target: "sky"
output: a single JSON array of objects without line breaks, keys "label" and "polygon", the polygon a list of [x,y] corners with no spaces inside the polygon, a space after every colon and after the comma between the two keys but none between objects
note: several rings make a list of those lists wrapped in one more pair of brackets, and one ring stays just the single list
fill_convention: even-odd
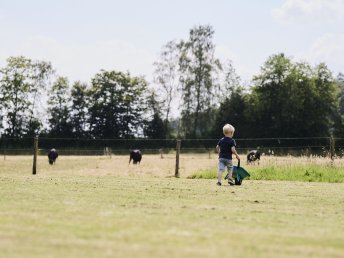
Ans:
[{"label": "sky", "polygon": [[340,72],[344,73],[344,0],[166,0],[15,0],[0,0],[0,67],[5,66],[7,57],[22,55],[34,60],[50,61],[59,75],[68,77],[71,82],[79,80],[88,83],[101,69],[128,72],[134,76],[144,76],[148,81],[152,81],[154,68],[153,63],[159,59],[159,53],[167,42],[173,40],[187,39],[191,28],[200,25],[211,25],[215,32],[213,40],[216,46],[216,56],[222,60],[231,60],[235,69],[242,80],[248,82],[259,73],[261,67],[269,56],[282,52],[294,61],[305,61],[314,66],[322,62],[326,63],[335,76]]}]

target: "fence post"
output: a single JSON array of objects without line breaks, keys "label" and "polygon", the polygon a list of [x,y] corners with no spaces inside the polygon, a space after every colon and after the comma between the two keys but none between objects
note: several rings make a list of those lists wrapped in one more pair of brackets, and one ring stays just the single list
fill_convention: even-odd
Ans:
[{"label": "fence post", "polygon": [[38,146],[38,137],[35,137],[34,140],[34,149],[33,164],[33,172],[32,170],[33,175],[36,175],[37,167],[36,169],[37,162]]},{"label": "fence post", "polygon": [[331,160],[333,160],[335,155],[335,141],[333,137],[333,135],[331,135],[330,140],[330,156]]},{"label": "fence post", "polygon": [[175,173],[175,177],[179,177],[180,176],[179,173],[179,159],[181,144],[181,140],[178,139],[177,141],[176,148],[176,160]]},{"label": "fence post", "polygon": [[160,147],[159,151],[161,159],[165,158],[163,156],[163,149],[161,148]]},{"label": "fence post", "polygon": [[4,161],[5,159],[6,161],[6,138],[4,138],[3,145]]}]

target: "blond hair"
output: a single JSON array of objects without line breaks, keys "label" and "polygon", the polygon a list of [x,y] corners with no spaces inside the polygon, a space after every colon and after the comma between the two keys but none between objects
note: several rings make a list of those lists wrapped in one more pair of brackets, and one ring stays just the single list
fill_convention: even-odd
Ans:
[{"label": "blond hair", "polygon": [[235,129],[232,125],[228,124],[225,124],[223,127],[223,134],[226,135],[231,135],[231,137],[234,133]]}]

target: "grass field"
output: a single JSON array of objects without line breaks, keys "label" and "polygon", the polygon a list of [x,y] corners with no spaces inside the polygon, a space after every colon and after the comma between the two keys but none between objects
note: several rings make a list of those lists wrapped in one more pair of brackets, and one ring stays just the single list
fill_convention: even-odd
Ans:
[{"label": "grass field", "polygon": [[[283,181],[247,180],[240,186],[215,186],[216,180],[198,180],[185,178],[198,170],[216,167],[216,158],[192,156],[181,160],[181,178],[174,178],[174,157],[159,159],[155,156],[144,156],[141,166],[128,166],[128,157],[60,157],[54,166],[49,166],[45,157],[39,157],[37,176],[31,175],[32,165],[32,157],[6,157],[6,160],[0,160],[0,257],[161,257],[344,257],[344,183],[326,183]],[[276,161],[275,165],[282,165],[284,161]],[[334,166],[341,167],[339,160]]]},{"label": "grass field", "polygon": [[[298,162],[291,162],[287,164],[268,164],[254,165],[252,164],[243,166],[249,170],[250,174],[249,180],[263,180],[286,181],[315,182],[340,183],[344,183],[344,166],[341,166],[338,161],[334,164],[335,162],[327,164],[304,163]],[[196,171],[191,175],[187,178],[196,179],[213,179],[217,178],[218,173],[216,167],[209,169],[203,169]]]}]

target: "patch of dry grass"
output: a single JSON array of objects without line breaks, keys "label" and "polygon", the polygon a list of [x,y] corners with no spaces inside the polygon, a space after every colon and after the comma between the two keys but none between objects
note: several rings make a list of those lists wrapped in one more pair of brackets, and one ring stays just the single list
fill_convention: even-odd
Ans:
[{"label": "patch of dry grass", "polygon": [[[60,156],[57,160],[56,164],[52,166],[48,164],[48,159],[44,156],[38,156],[37,173],[49,174],[49,173],[65,175],[93,175],[102,176],[106,175],[127,176],[133,176],[138,177],[142,176],[163,177],[170,177],[175,175],[175,154],[170,154],[161,159],[160,155],[144,155],[140,165],[128,164],[130,156],[122,155],[102,156]],[[292,157],[262,156],[260,163],[256,162],[248,165],[246,164],[245,155],[241,155],[242,165],[249,170],[261,167],[261,168],[274,166],[281,167],[287,167],[301,165],[308,166],[331,166],[344,169],[344,159],[335,159],[332,162],[330,158],[316,157]],[[180,159],[179,172],[181,177],[187,177],[191,175],[196,171],[205,170],[217,170],[217,154],[181,154]],[[0,173],[5,173],[24,174],[28,175],[32,173],[33,156],[6,156],[6,160],[0,157]]]}]

